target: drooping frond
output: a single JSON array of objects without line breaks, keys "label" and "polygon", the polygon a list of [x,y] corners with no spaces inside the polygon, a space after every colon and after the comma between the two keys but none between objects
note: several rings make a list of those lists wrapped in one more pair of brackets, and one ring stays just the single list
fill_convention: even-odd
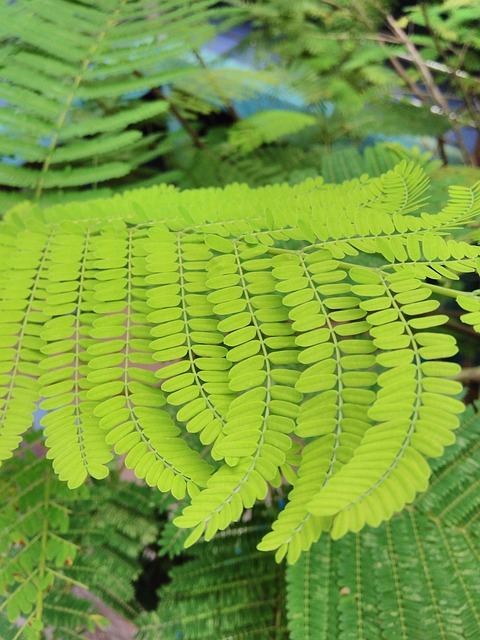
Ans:
[{"label": "drooping frond", "polygon": [[[475,503],[480,493],[475,485],[480,421],[473,407],[469,407],[462,421],[456,443],[448,449],[444,458],[434,462],[434,472],[430,486],[404,514],[396,514],[390,522],[376,529],[368,529],[335,542],[326,537],[317,543],[286,571],[286,593],[284,592],[282,568],[277,566],[278,596],[281,600],[275,611],[287,610],[289,635],[292,640],[320,640],[324,638],[380,639],[394,637],[412,640],[419,637],[449,639],[474,638],[478,627],[478,534],[475,530],[475,506],[471,512],[471,519],[450,517],[457,504]],[[140,616],[138,640],[159,637],[211,638],[244,637],[276,637],[274,629],[266,630],[261,622],[269,609],[274,563],[271,557],[259,558],[252,545],[255,526],[242,524],[236,529],[218,535],[208,546],[201,544],[193,549],[193,557],[172,572],[172,582],[161,590],[157,612]],[[244,625],[257,621],[256,629]]]},{"label": "drooping frond", "polygon": [[376,529],[368,529],[335,542],[324,537],[301,557],[297,564],[287,569],[287,599],[289,627],[292,640],[319,640],[328,638],[368,640],[399,637],[408,640],[415,638],[464,639],[476,637],[480,620],[479,598],[480,592],[478,543],[478,502],[480,495],[478,488],[478,441],[480,422],[478,415],[471,406],[464,416],[456,444],[447,450],[445,458],[434,464],[435,470],[428,490],[404,513],[395,515],[389,522]]},{"label": "drooping frond", "polygon": [[435,215],[422,211],[428,182],[423,172],[405,160],[381,177],[369,179],[365,176],[337,185],[326,185],[320,177],[295,186],[277,185],[254,190],[244,186],[177,192],[172,186],[138,190],[111,199],[53,207],[44,211],[22,205],[5,217],[1,237],[2,404],[0,408],[0,459],[9,459],[29,425],[29,414],[39,400],[47,413],[42,422],[53,470],[73,488],[91,476],[100,480],[108,474],[112,448],[148,485],[190,501],[174,523],[192,530],[185,544],[214,537],[285,480],[293,486],[287,505],[260,546],[294,562],[327,529],[334,538],[389,519],[429,485],[429,458],[439,457],[453,440],[464,405],[458,398],[462,385],[452,379],[459,367],[447,360],[458,352],[454,338],[440,329],[448,317],[437,313],[440,293],[478,306],[478,294],[451,290],[440,283],[477,270],[480,248],[449,236],[479,214],[480,186],[453,188],[451,201]]},{"label": "drooping frond", "polygon": [[202,544],[195,547],[192,558],[171,571],[171,582],[159,591],[160,603],[156,612],[143,614],[137,621],[139,631],[135,640],[155,640],[160,637],[166,640],[180,638],[196,638],[200,640],[217,640],[229,638],[253,638],[260,640],[287,640],[288,634],[286,627],[284,608],[284,570],[254,548],[259,531],[266,525],[246,523],[216,537],[210,545]]}]

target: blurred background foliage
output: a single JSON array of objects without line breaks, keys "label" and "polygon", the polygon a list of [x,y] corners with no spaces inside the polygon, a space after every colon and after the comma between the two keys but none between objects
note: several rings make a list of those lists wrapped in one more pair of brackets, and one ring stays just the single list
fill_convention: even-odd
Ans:
[{"label": "blurred background foliage", "polygon": [[[332,154],[349,148],[361,151],[379,141],[396,142],[430,152],[444,164],[478,165],[480,161],[478,89],[480,78],[478,19],[480,10],[475,0],[424,1],[410,8],[391,1],[231,0],[227,2],[166,0],[161,6],[146,0],[121,1],[17,0],[1,7],[0,184],[2,209],[29,197],[47,203],[104,195],[120,190],[167,182],[183,187],[220,186],[236,181],[259,185],[282,181],[296,182],[325,171],[325,166],[338,164]],[[340,164],[350,156],[340,153]]]}]

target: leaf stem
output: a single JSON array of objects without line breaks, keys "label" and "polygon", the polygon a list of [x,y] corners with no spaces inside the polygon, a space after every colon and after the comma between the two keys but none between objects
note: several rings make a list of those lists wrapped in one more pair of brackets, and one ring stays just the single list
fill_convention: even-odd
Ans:
[{"label": "leaf stem", "polygon": [[281,248],[277,248],[269,247],[267,251],[267,253],[274,255],[278,255],[289,254],[298,255],[298,251],[294,250],[285,249]]},{"label": "leaf stem", "polygon": [[[160,88],[155,86],[153,87],[149,87],[150,93],[160,100],[168,103],[170,111],[190,138],[191,138],[193,145],[199,149],[204,150],[207,148],[198,134],[184,117],[176,106],[168,99]],[[135,77],[143,78],[146,76],[140,71],[136,70],[134,73]]]},{"label": "leaf stem", "polygon": [[456,290],[441,286],[428,283],[424,283],[424,286],[430,289],[434,293],[447,297],[455,299],[463,292]]}]

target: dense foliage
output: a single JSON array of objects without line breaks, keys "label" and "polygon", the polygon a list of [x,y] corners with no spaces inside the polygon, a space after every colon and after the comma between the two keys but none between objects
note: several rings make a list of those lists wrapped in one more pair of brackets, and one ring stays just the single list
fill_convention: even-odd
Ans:
[{"label": "dense foliage", "polygon": [[475,489],[476,467],[479,461],[479,418],[471,407],[465,414],[454,445],[443,459],[435,461],[430,489],[405,511],[379,527],[348,535],[337,543],[324,536],[296,564],[285,569],[254,549],[255,539],[265,525],[259,513],[252,521],[219,535],[211,543],[198,545],[192,549],[193,559],[172,571],[172,583],[162,589],[157,612],[140,615],[138,640],[172,639],[179,637],[211,640],[243,634],[247,638],[307,640],[339,639],[378,640],[386,638],[420,638],[463,639],[476,637],[479,623],[478,540],[478,510],[480,495]]},{"label": "dense foliage", "polygon": [[136,624],[139,640],[163,638],[205,639],[475,639],[480,625],[478,563],[478,414],[462,398],[465,356],[480,327],[478,223],[480,184],[476,168],[444,167],[429,154],[390,143],[371,145],[371,135],[420,134],[441,161],[480,165],[478,85],[479,7],[475,0],[423,1],[408,9],[393,1],[190,0],[15,0],[0,7],[0,209],[8,211],[0,224],[0,633],[5,640],[67,640],[108,626],[97,605],[105,603]]},{"label": "dense foliage", "polygon": [[[109,0],[82,2],[74,0],[23,0],[0,7],[0,76],[2,83],[0,184],[7,188],[0,196],[3,209],[28,196],[48,202],[92,197],[97,189],[103,196],[123,188],[171,182],[187,187],[220,186],[236,181],[257,185],[287,180],[298,181],[317,174],[332,144],[357,143],[374,132],[438,136],[441,158],[447,158],[445,133],[451,128],[462,158],[468,163],[479,164],[478,149],[467,148],[459,127],[478,128],[478,4],[473,0],[418,5],[396,21],[394,2],[324,2],[272,0],[216,3],[212,0],[166,1],[155,9],[149,0]],[[226,46],[217,34],[232,33]],[[451,88],[461,100],[449,101]]]},{"label": "dense foliage", "polygon": [[[437,637],[446,640],[476,638],[479,617],[478,544],[478,479],[480,418],[472,406],[465,413],[454,444],[441,459],[434,460],[430,489],[419,497],[411,507],[378,528],[349,535],[336,543],[324,536],[291,567],[276,564],[270,556],[255,549],[259,537],[267,531],[273,512],[254,511],[254,518],[217,535],[211,543],[198,542],[181,565],[172,570],[172,582],[162,588],[157,611],[140,613],[129,581],[140,572],[139,551],[155,538],[156,513],[169,505],[155,502],[158,494],[110,476],[110,486],[102,484],[71,491],[54,477],[46,462],[29,458],[28,468],[13,460],[1,469],[3,507],[0,512],[4,534],[10,538],[9,558],[2,557],[2,577],[9,585],[7,598],[0,604],[3,614],[8,610],[13,618],[19,610],[25,613],[26,627],[8,627],[5,617],[0,617],[1,638],[37,637],[40,621],[55,627],[55,638],[85,638],[81,630],[106,625],[90,603],[68,593],[71,587],[80,583],[137,623],[139,640],[179,638],[213,640],[243,633],[245,638],[334,638]],[[160,553],[181,553],[174,528],[162,527]],[[42,587],[37,575],[41,570],[47,578]],[[48,486],[48,501],[42,499]]]},{"label": "dense foliage", "polygon": [[[136,191],[111,199],[57,206],[43,211],[24,204],[4,217],[1,236],[3,277],[2,293],[3,395],[0,437],[1,458],[8,461],[29,426],[37,401],[47,413],[42,419],[47,453],[56,474],[74,490],[90,476],[102,480],[109,473],[112,447],[139,478],[163,492],[169,492],[185,506],[173,523],[193,530],[184,543],[187,547],[204,535],[207,542],[276,488],[291,483],[288,503],[258,547],[294,563],[326,530],[334,540],[368,525],[378,526],[427,488],[430,471],[426,459],[442,455],[444,447],[452,443],[464,405],[457,398],[462,386],[451,379],[460,366],[443,360],[457,353],[454,337],[441,330],[448,317],[438,312],[437,294],[454,297],[467,312],[461,319],[478,329],[480,302],[476,294],[433,283],[477,271],[479,248],[453,236],[480,213],[479,186],[451,188],[451,199],[438,214],[422,213],[430,182],[421,167],[405,161],[377,179],[362,178],[331,186],[318,178],[293,187],[285,185],[256,189],[235,185],[223,190],[178,191],[168,187]],[[7,598],[9,616],[31,608],[37,592],[51,584],[47,565],[41,565],[18,589],[25,599]],[[41,548],[48,548],[48,519],[38,523]],[[50,505],[50,474],[46,484],[34,478],[43,500]],[[64,564],[71,550],[55,545],[54,563]]]}]

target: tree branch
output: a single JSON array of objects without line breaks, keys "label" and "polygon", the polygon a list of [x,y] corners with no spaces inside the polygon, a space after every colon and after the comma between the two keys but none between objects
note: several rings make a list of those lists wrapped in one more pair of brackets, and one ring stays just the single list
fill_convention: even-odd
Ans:
[{"label": "tree branch", "polygon": [[468,367],[462,369],[454,378],[454,379],[464,383],[473,382],[480,382],[480,367]]},{"label": "tree branch", "polygon": [[[465,88],[459,73],[458,72],[461,68],[467,51],[471,43],[467,40],[458,54],[455,68],[449,70],[452,83],[461,95],[466,105],[471,120],[475,123],[475,127],[480,135],[480,116],[477,111],[474,104]],[[438,55],[448,68],[448,60],[445,55],[445,50],[438,38],[437,34],[431,24],[425,0],[422,0],[421,9],[425,24],[432,37],[433,42]]]},{"label": "tree branch", "polygon": [[[192,128],[190,124],[182,115],[175,105],[170,102],[159,87],[150,87],[151,93],[161,100],[166,101],[172,114],[176,119],[191,139],[195,147],[199,149],[205,150],[206,147],[197,132]],[[137,77],[145,77],[143,73],[139,71],[134,71],[134,75]]]},{"label": "tree branch", "polygon": [[462,153],[465,163],[472,165],[472,159],[465,145],[460,128],[455,121],[455,117],[443,95],[436,85],[435,81],[431,73],[417,49],[404,30],[400,27],[395,19],[391,15],[387,15],[386,20],[390,28],[404,45],[411,56],[413,61],[417,68],[430,95],[448,117],[451,123],[452,128],[456,136],[458,145]]},{"label": "tree branch", "polygon": [[[238,113],[230,100],[223,92],[221,88],[214,78],[210,77],[211,83],[215,91],[219,97],[224,103],[229,113],[234,121],[237,122],[241,119]],[[193,53],[195,57],[199,63],[201,67],[207,71],[209,70],[205,62],[201,56],[195,49]]]}]

